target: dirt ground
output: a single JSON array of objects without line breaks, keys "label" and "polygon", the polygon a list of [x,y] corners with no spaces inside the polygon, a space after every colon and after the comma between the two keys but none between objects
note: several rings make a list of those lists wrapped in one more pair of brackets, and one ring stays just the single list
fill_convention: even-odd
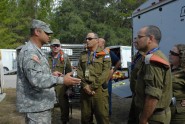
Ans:
[{"label": "dirt ground", "polygon": [[[11,88],[7,89],[6,89],[3,91],[7,94],[6,95],[5,99],[1,102],[0,103],[0,124],[24,124],[24,118],[22,114],[17,113],[15,106],[15,102],[16,96],[15,89]],[[112,97],[112,115],[110,118],[110,124],[126,124],[130,107],[131,102],[131,98],[121,98],[113,94]],[[70,120],[69,124],[80,124],[80,107],[79,103],[76,103],[72,105],[72,114],[70,114]],[[59,108],[55,108],[54,113],[54,119],[52,123],[55,124],[60,124],[60,115]],[[94,123],[96,124],[96,122]]]}]

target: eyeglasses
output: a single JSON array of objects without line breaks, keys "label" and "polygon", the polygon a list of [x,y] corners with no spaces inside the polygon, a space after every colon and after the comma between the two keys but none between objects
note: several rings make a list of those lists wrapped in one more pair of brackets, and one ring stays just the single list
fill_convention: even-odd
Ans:
[{"label": "eyeglasses", "polygon": [[169,53],[174,56],[179,56],[179,54],[175,52],[170,50],[170,52]]},{"label": "eyeglasses", "polygon": [[53,44],[52,47],[60,47],[60,45],[58,44]]},{"label": "eyeglasses", "polygon": [[143,35],[139,35],[135,38],[140,39],[144,37],[148,37],[148,35],[142,36]]},{"label": "eyeglasses", "polygon": [[98,38],[94,38],[88,37],[87,39],[86,37],[86,41],[89,40],[96,39]]}]

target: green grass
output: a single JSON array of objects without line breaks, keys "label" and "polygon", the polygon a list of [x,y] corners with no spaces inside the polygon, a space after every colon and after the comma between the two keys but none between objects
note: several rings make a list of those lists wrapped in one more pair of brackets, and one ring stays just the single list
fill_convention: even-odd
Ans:
[{"label": "green grass", "polygon": [[[25,124],[25,122],[24,115],[17,112],[16,109],[16,89],[12,88],[8,88],[10,89],[4,89],[4,93],[6,93],[6,97],[0,102],[0,124]],[[80,113],[80,110],[79,105],[77,106],[73,106],[73,118],[70,119],[70,124],[76,124],[80,123],[80,115],[79,117]],[[59,107],[56,107],[54,110],[54,112],[52,116],[53,117],[52,124],[60,124],[60,112]]]},{"label": "green grass", "polygon": [[12,89],[4,89],[4,93],[6,93],[6,97],[3,99],[4,100],[0,102],[0,124],[24,124],[25,120],[24,122],[24,116],[16,111],[15,103],[16,99],[16,93],[15,89],[11,88]]},{"label": "green grass", "polygon": [[[24,115],[17,112],[16,109],[15,102],[16,104],[16,89],[12,88],[8,88],[10,89],[4,89],[4,93],[6,93],[6,97],[0,103],[0,124],[25,124],[25,122]],[[111,121],[111,123],[109,124],[126,124],[127,119],[131,101],[131,99],[119,99],[121,98],[113,94],[112,97],[112,111],[113,113],[110,119]],[[73,105],[72,114],[72,118],[70,113],[70,124],[80,124],[80,102],[79,104],[75,104]],[[55,108],[54,110],[54,114],[51,116],[53,117],[52,124],[60,124],[60,112],[59,108]]]}]

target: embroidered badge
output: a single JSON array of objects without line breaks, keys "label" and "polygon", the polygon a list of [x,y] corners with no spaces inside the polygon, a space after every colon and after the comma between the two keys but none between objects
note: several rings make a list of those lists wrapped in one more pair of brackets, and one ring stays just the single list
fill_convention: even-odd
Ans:
[{"label": "embroidered badge", "polygon": [[33,60],[38,63],[40,64],[40,61],[37,55],[33,55],[32,57],[32,61]]},{"label": "embroidered badge", "polygon": [[110,58],[110,55],[105,55],[104,58]]}]

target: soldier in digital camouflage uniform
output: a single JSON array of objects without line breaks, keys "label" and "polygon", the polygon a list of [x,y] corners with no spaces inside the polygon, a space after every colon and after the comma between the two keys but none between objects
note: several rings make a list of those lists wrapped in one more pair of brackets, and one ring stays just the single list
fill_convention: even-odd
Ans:
[{"label": "soldier in digital camouflage uniform", "polygon": [[82,81],[81,88],[81,123],[84,124],[89,124],[93,123],[92,118],[92,114],[94,114],[97,122],[97,124],[108,124],[109,122],[108,101],[108,96],[107,79],[108,79],[111,66],[111,61],[109,53],[107,53],[104,55],[99,54],[104,50],[100,48],[98,48],[98,35],[95,33],[88,33],[86,37],[87,48],[88,50],[81,53],[79,61],[78,69],[77,70],[79,79],[80,77]]},{"label": "soldier in digital camouflage uniform", "polygon": [[57,72],[58,71],[52,73],[50,69],[49,65],[44,53],[41,50],[42,45],[47,43],[50,39],[49,35],[53,33],[49,27],[49,25],[42,21],[33,19],[31,29],[31,36],[27,44],[23,46],[19,54],[18,59],[17,77],[16,94],[17,97],[16,102],[16,106],[18,111],[25,114],[25,118],[26,124],[51,124],[51,110],[54,106],[55,101],[56,103],[56,98],[54,88],[54,86],[62,84],[69,85],[74,85],[79,84],[81,80],[70,76],[73,73],[69,73],[64,76],[60,77],[61,73]]},{"label": "soldier in digital camouflage uniform", "polygon": [[[50,67],[52,71],[52,72],[57,71],[58,71],[65,75],[65,74],[70,72],[72,71],[71,64],[71,63],[67,55],[61,49],[60,41],[57,39],[53,39],[51,42],[51,47],[50,45],[51,50],[50,54],[49,52],[48,60]],[[66,124],[69,120],[69,101],[67,93],[66,93],[68,89],[68,86],[64,85],[57,85],[59,86],[55,86],[56,95],[59,103],[59,105],[61,112],[61,116],[62,124]]]},{"label": "soldier in digital camouflage uniform", "polygon": [[170,49],[169,60],[171,64],[172,73],[173,77],[172,79],[173,91],[173,98],[171,106],[172,117],[171,120],[171,124],[185,124],[185,44],[177,44],[175,44],[171,51]]},{"label": "soldier in digital camouflage uniform", "polygon": [[140,111],[138,115],[139,120],[139,124],[168,124],[170,123],[171,113],[169,106],[170,106],[172,95],[172,85],[171,76],[170,65],[167,59],[163,53],[159,50],[159,44],[161,37],[161,33],[159,28],[155,26],[150,25],[144,27],[140,29],[137,35],[137,38],[135,43],[139,51],[141,51],[144,53],[143,60],[141,67],[138,72],[137,75],[137,80],[135,88],[135,104],[136,106],[139,110]]}]

